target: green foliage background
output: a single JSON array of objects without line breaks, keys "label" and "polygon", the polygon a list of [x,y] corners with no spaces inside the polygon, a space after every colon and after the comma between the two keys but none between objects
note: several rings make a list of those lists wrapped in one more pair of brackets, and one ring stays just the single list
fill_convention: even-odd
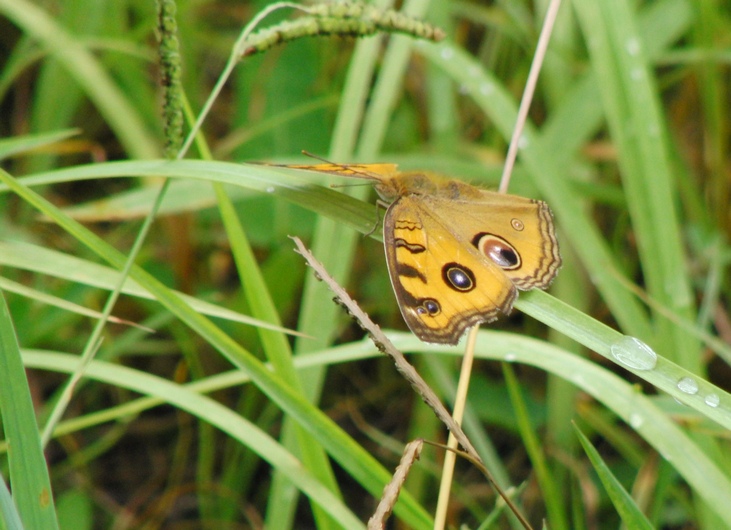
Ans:
[{"label": "green foliage background", "polygon": [[[303,149],[340,161],[389,161],[495,187],[547,2],[406,2],[402,9],[444,28],[448,39],[436,44],[395,33],[360,39],[335,36],[300,39],[247,58],[237,65],[185,161],[165,161],[156,34],[156,5],[149,1],[43,2],[0,0],[0,132],[0,290],[0,410],[4,435],[2,475],[0,510],[5,528],[356,528],[364,526],[409,439],[445,440],[444,427],[306,269],[287,235],[298,235],[382,328],[404,330],[387,277],[378,233],[368,239],[376,213],[367,187],[327,188],[335,179],[251,162],[300,163]],[[565,0],[551,43],[510,192],[547,199],[557,219],[564,266],[550,293],[523,293],[514,313],[481,333],[465,429],[500,484],[517,487],[516,499],[532,524],[560,528],[731,528],[731,481],[728,436],[731,427],[729,281],[729,11],[724,2]],[[243,27],[270,2],[179,1],[176,5],[182,85],[191,123],[220,74]],[[460,462],[456,474],[449,525],[488,529],[514,525],[474,467]],[[411,473],[394,512],[395,527],[431,528],[442,451],[428,447]],[[425,346],[406,332],[392,331],[394,340],[447,403],[453,394],[461,349]],[[94,329],[105,306],[118,319]],[[133,267],[121,274],[137,239],[141,244]],[[283,9],[265,20],[268,25],[296,15]],[[307,335],[295,338],[281,332],[281,325]],[[271,324],[269,329],[250,325],[250,317]],[[143,220],[151,209],[158,213],[149,227]],[[122,293],[116,304],[105,305],[114,291]]]}]

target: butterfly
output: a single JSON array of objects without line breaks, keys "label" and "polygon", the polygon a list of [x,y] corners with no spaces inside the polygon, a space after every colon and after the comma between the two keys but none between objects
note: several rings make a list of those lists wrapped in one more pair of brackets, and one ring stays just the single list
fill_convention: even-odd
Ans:
[{"label": "butterfly", "polygon": [[508,315],[519,290],[546,289],[557,275],[561,262],[551,209],[542,201],[490,191],[428,172],[399,171],[395,164],[327,164],[291,165],[287,167],[370,180],[381,198],[388,204],[383,222],[384,246],[391,282],[402,314],[411,331],[424,342],[456,344],[468,328],[483,322],[493,322],[501,312]]}]

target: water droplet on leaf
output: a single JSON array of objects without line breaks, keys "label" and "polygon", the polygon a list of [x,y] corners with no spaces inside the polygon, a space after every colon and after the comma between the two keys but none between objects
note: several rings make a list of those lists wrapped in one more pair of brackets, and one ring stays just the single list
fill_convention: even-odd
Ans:
[{"label": "water droplet on leaf", "polygon": [[704,400],[707,405],[713,408],[714,408],[718,407],[720,403],[720,399],[718,395],[714,394],[710,394],[706,396]]},{"label": "water droplet on leaf", "polygon": [[645,343],[633,337],[625,336],[622,339],[611,345],[610,350],[612,357],[624,366],[637,370],[651,370],[656,366],[657,360],[657,354]]},{"label": "water droplet on leaf", "polygon": [[678,389],[687,394],[693,395],[697,393],[699,389],[698,384],[695,380],[689,377],[683,377],[678,381],[677,385]]}]

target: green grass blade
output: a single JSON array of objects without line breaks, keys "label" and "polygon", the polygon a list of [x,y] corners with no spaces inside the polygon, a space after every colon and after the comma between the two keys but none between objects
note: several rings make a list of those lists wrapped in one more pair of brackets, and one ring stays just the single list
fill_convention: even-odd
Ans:
[{"label": "green grass blade", "polygon": [[[599,401],[631,427],[669,462],[721,520],[731,521],[731,504],[727,502],[731,495],[731,478],[723,466],[709,457],[696,442],[648,397],[637,391],[636,387],[610,371],[587,360],[536,339],[501,332],[481,331],[476,346],[476,356],[482,359],[500,360],[527,364],[562,377]],[[404,333],[392,333],[391,337],[397,347],[403,351],[439,352],[459,356],[463,354],[459,347],[425,346],[414,337]],[[676,388],[670,394],[683,398],[685,402],[694,397],[681,392]],[[725,425],[731,423],[730,407],[720,415],[725,417]],[[731,397],[720,391],[725,404],[731,404]],[[714,407],[704,404],[706,414],[713,414]],[[665,370],[659,361],[655,371]]]},{"label": "green grass blade", "polygon": [[43,134],[37,134],[0,139],[0,159],[4,159],[12,156],[16,156],[33,150],[51,145],[69,138],[78,134],[78,130],[72,129],[52,132]]},{"label": "green grass blade", "polygon": [[[159,377],[126,367],[102,361],[91,361],[87,367],[85,377],[157,398],[181,410],[185,410],[219,429],[259,455],[275,468],[286,474],[291,481],[324,509],[345,528],[362,528],[363,524],[359,520],[328,487],[324,485],[309,471],[303,467],[301,462],[259,427],[213,399],[196,393],[184,387]],[[46,368],[71,373],[79,360],[75,356],[64,354],[42,354],[35,359],[40,358]]]},{"label": "green grass blade", "polygon": [[626,527],[639,530],[652,530],[653,526],[641,511],[627,491],[622,486],[602,459],[600,455],[585,435],[575,425],[575,429],[580,442],[584,449],[610,498]]},{"label": "green grass blade", "polygon": [[513,407],[520,435],[532,464],[534,472],[543,496],[548,516],[547,520],[553,529],[568,529],[569,525],[565,508],[558,490],[554,487],[553,480],[548,464],[526,406],[518,380],[512,368],[507,364],[503,364],[503,372]]},{"label": "green grass blade", "polygon": [[[401,95],[401,87],[411,54],[411,46],[414,40],[408,37],[394,34],[391,38],[383,60],[383,64],[371,97],[372,101],[365,116],[362,135],[358,147],[357,154],[362,158],[368,158],[373,157],[381,150],[396,99]],[[421,16],[430,2],[417,0],[408,2],[403,11],[416,16]]]},{"label": "green grass blade", "polygon": [[[351,157],[355,145],[371,81],[372,74],[380,49],[381,37],[358,41],[351,60],[330,143],[330,155],[336,159],[347,159]],[[331,302],[330,288],[311,275],[307,275],[301,300],[298,327],[299,331],[315,338],[311,340],[298,340],[294,348],[298,355],[317,350],[331,344],[337,334],[340,325],[339,310]],[[357,238],[351,229],[329,216],[324,216],[317,219],[310,248],[337,281],[345,283],[351,271]],[[272,488],[272,502],[267,506],[266,523],[271,528],[292,528],[294,511],[291,488],[279,476],[275,475]],[[325,368],[313,368],[302,375],[305,395],[313,402],[319,401],[326,372]],[[352,188],[339,196],[348,201],[350,196],[364,199],[370,191],[364,188]],[[294,435],[290,420],[284,424],[283,440],[286,446],[290,446]],[[288,509],[280,509],[283,504]]]},{"label": "green grass blade", "polygon": [[0,290],[0,409],[5,437],[9,446],[9,469],[13,498],[25,528],[34,530],[57,529],[58,527],[48,470],[42,448],[29,388],[11,316],[2,292]]},{"label": "green grass blade", "polygon": [[[635,28],[634,17],[629,4],[623,0],[596,2],[575,2],[576,8],[589,44],[592,61],[612,138],[618,150],[622,180],[633,227],[636,235],[643,274],[649,294],[658,302],[684,318],[694,321],[695,309],[687,274],[676,209],[678,196],[670,163],[665,124],[657,97],[658,91],[644,52],[639,31]],[[692,336],[657,314],[656,341],[669,357],[696,373],[701,373],[698,343]]]},{"label": "green grass blade", "polygon": [[[22,179],[23,185],[31,187],[64,182],[73,182],[101,178],[166,176],[227,184],[270,195],[299,204],[315,212],[344,223],[362,233],[372,232],[374,220],[373,206],[343,194],[315,184],[317,178],[312,173],[264,165],[227,163],[191,160],[175,161],[156,160],[152,161],[134,161],[93,164],[35,174]],[[8,187],[0,182],[0,192],[8,191]],[[369,191],[363,187],[363,192]]]},{"label": "green grass blade", "polygon": [[0,529],[5,530],[23,530],[23,527],[18,510],[14,502],[7,485],[3,477],[0,477]]},{"label": "green grass blade", "polygon": [[[236,214],[233,204],[227,196],[221,184],[214,184],[222,217],[234,255],[243,291],[255,317],[279,326],[281,321],[268,290],[267,286],[243,228]],[[292,356],[292,351],[285,335],[271,330],[259,329],[259,337],[266,356],[278,375],[306,399],[303,390],[303,386],[294,366]],[[320,445],[300,426],[295,424],[297,444],[297,454],[300,454],[306,468],[318,478],[336,497],[340,496],[338,485],[326,454]],[[316,503],[312,507],[319,528],[325,529],[333,527],[333,521],[326,517],[326,513]],[[276,496],[272,495],[271,503],[275,506],[279,504]]]},{"label": "green grass blade", "polygon": [[[635,343],[632,337],[624,335],[541,291],[533,291],[522,295],[514,306],[523,311],[629,371],[726,428],[731,430],[731,394],[703,379],[666,358],[662,352],[649,351]],[[690,392],[681,382],[692,381]],[[634,359],[627,359],[627,345],[631,346],[629,353]]]},{"label": "green grass blade", "polygon": [[157,155],[156,142],[147,131],[136,110],[96,59],[77,39],[56,23],[50,15],[36,4],[25,0],[0,0],[0,12],[20,27],[29,36],[36,40],[65,67],[74,80],[83,88],[90,100],[94,103],[131,155],[138,158],[152,158]]},{"label": "green grass blade", "polygon": [[[86,285],[108,290],[113,289],[118,280],[119,271],[51,249],[30,244],[0,239],[0,265],[31,271],[51,277],[64,279]],[[281,330],[287,332],[289,331],[231,310],[182,293],[176,292],[178,296],[193,308],[203,314],[235,322]],[[133,279],[128,279],[121,290],[124,294],[147,299],[154,299],[153,295]],[[53,300],[41,294],[38,298],[50,304]],[[10,285],[8,290],[19,291]]]}]

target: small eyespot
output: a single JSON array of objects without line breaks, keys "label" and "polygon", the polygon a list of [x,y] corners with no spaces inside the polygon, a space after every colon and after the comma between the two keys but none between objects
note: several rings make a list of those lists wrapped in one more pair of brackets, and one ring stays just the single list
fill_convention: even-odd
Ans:
[{"label": "small eyespot", "polygon": [[468,292],[475,288],[475,277],[473,272],[469,269],[457,263],[447,263],[442,269],[443,279],[448,286],[460,292]]},{"label": "small eyespot", "polygon": [[432,299],[424,299],[422,304],[419,308],[420,312],[424,311],[431,316],[437,316],[441,311],[441,306],[436,300]]},{"label": "small eyespot", "polygon": [[523,231],[525,227],[524,228],[524,224],[520,219],[514,218],[512,219],[511,220],[511,226],[517,231]]}]

